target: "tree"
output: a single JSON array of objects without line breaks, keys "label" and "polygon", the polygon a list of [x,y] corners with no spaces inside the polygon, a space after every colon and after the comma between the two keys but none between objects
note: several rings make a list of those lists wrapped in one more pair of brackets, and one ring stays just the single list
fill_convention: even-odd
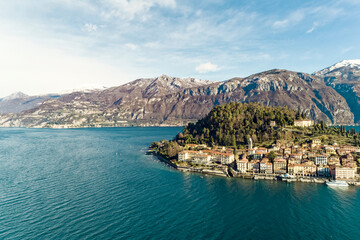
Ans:
[{"label": "tree", "polygon": [[277,155],[274,151],[270,151],[270,152],[267,156],[267,157],[272,163],[274,160],[277,156]]},{"label": "tree", "polygon": [[160,145],[160,143],[158,142],[153,142],[150,147],[152,149],[158,149]]},{"label": "tree", "polygon": [[232,147],[233,145],[236,149],[237,144],[236,146],[236,136],[234,135],[232,135]]}]

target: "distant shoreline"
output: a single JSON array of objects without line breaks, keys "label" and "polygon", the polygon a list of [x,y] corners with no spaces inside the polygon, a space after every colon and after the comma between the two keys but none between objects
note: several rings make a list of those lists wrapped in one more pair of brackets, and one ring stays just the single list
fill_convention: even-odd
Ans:
[{"label": "distant shoreline", "polygon": [[[95,127],[91,126],[83,127],[65,127],[59,128],[55,127],[0,127],[0,129],[14,129],[18,128],[23,129],[92,129],[111,128],[152,128],[159,127],[164,128],[168,127],[177,128],[182,128],[186,126],[184,125],[153,125],[147,126],[135,125],[132,125],[128,126],[107,126]],[[330,125],[328,126],[334,127],[338,126],[351,127],[360,127],[360,124],[356,124],[358,125]]]}]

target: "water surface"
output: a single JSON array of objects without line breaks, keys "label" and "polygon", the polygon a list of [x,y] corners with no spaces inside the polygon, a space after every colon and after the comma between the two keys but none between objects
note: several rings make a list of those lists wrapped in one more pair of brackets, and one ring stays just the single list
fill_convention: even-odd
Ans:
[{"label": "water surface", "polygon": [[37,129],[0,129],[0,239],[357,239],[360,235],[360,188],[350,187],[346,190],[328,188],[324,185],[231,179],[178,172],[157,161],[153,156],[145,155],[146,148],[155,140],[171,139],[181,128],[108,128],[106,129],[75,129],[71,130]]}]

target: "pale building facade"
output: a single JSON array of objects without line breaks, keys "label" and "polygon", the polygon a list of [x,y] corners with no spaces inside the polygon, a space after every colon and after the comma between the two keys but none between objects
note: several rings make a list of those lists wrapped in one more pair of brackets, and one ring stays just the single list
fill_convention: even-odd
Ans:
[{"label": "pale building facade", "polygon": [[355,177],[355,172],[356,168],[348,167],[342,167],[338,166],[336,167],[335,168],[335,179],[354,179]]},{"label": "pale building facade", "polygon": [[312,120],[295,120],[294,122],[294,126],[299,127],[309,127],[314,125],[314,121]]}]

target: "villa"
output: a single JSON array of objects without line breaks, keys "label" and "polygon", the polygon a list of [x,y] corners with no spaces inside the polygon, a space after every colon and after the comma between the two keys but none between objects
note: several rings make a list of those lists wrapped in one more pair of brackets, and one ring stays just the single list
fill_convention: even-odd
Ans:
[{"label": "villa", "polygon": [[295,120],[294,122],[294,126],[299,127],[309,127],[314,125],[314,121],[312,120]]}]

